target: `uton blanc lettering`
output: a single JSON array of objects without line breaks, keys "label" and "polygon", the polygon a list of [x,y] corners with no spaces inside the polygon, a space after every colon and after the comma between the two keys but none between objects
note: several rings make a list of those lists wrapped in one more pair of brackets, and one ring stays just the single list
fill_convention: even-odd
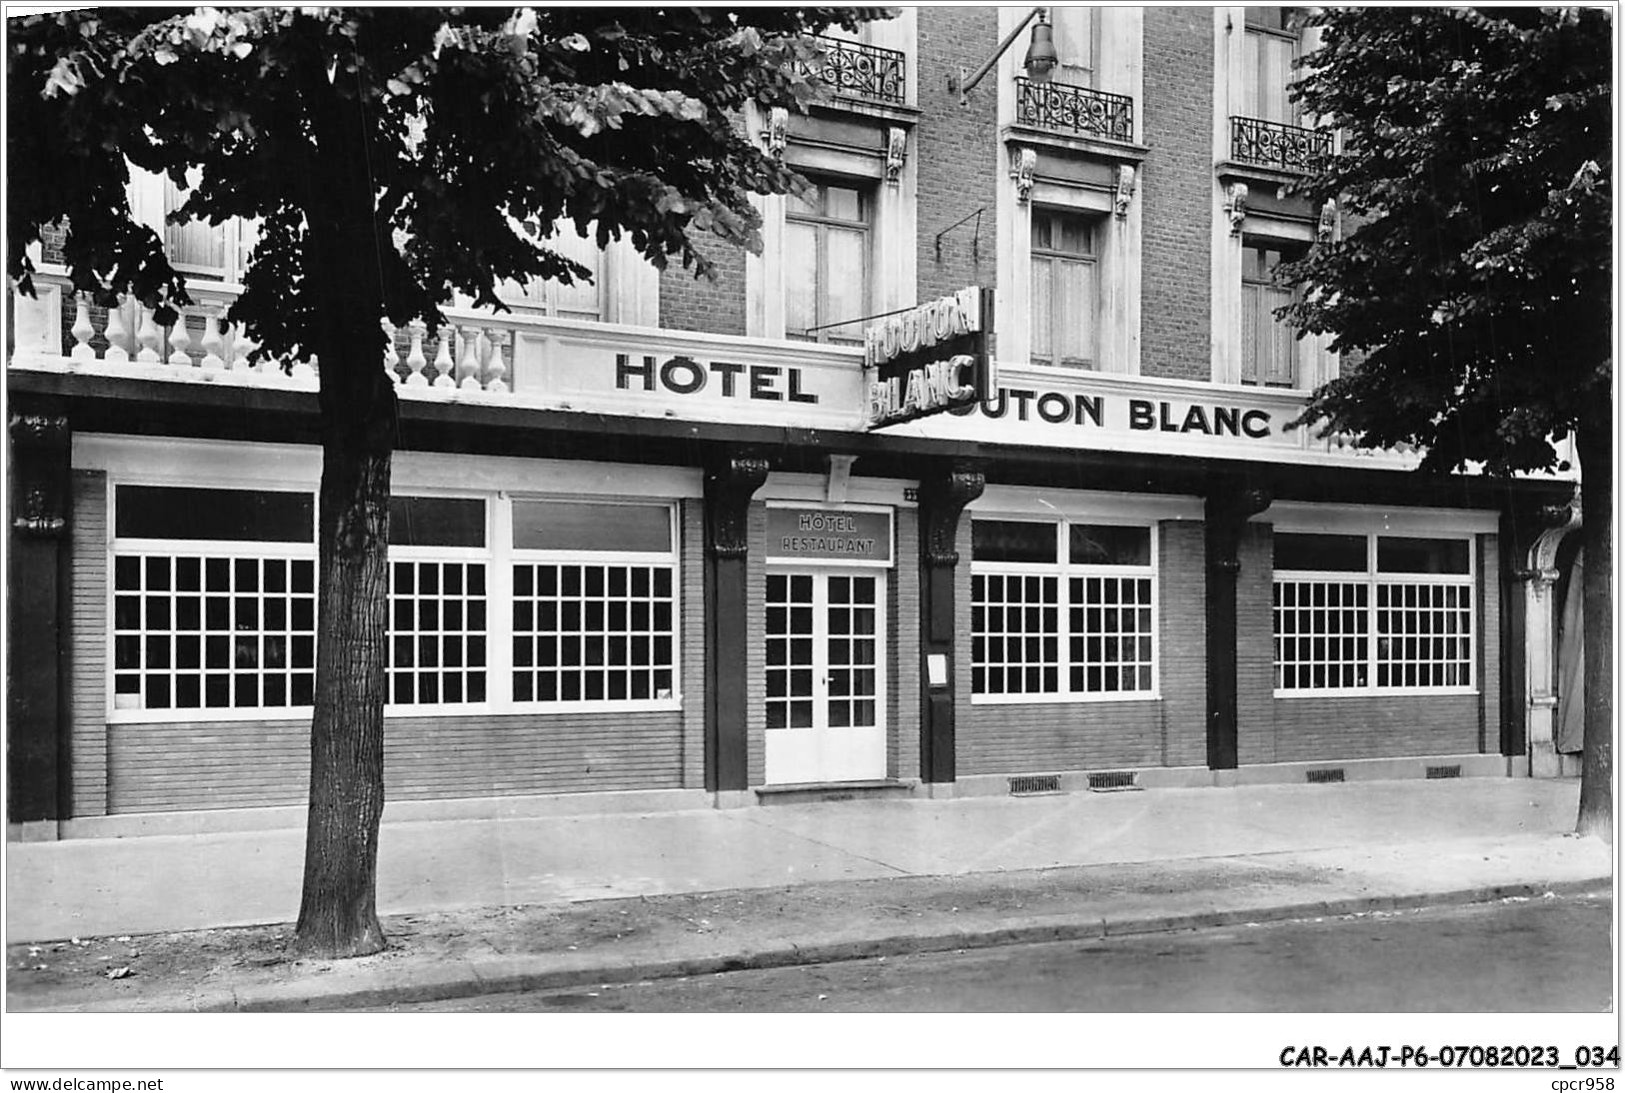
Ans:
[{"label": "uton blanc lettering", "polygon": [[[1130,430],[1239,436],[1260,439],[1270,436],[1270,415],[1267,411],[1230,406],[1192,404],[1181,413],[1174,403],[1131,398],[1127,403]],[[1071,423],[1081,426],[1105,427],[1106,399],[1098,395],[1070,395],[1059,392],[1002,387],[995,398],[954,408],[950,412],[963,415],[979,411],[983,417],[997,419],[1009,416],[1019,421],[1038,419],[1051,424]]]},{"label": "uton blanc lettering", "polygon": [[620,390],[637,389],[647,392],[655,390],[656,384],[673,393],[686,395],[701,392],[715,379],[720,385],[722,397],[747,397],[751,399],[816,404],[819,400],[818,395],[802,391],[802,374],[800,368],[713,361],[703,364],[685,356],[677,356],[657,365],[657,357],[645,355],[635,364],[629,354],[616,354],[616,388]]}]

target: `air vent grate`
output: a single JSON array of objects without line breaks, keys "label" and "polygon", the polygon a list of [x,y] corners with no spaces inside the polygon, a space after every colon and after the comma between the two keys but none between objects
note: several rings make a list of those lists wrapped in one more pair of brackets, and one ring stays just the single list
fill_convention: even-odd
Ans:
[{"label": "air vent grate", "polygon": [[1325,768],[1321,769],[1313,769],[1306,771],[1306,781],[1311,784],[1320,783],[1341,783],[1345,781],[1345,771],[1341,768]]},{"label": "air vent grate", "polygon": [[1088,777],[1088,786],[1092,790],[1135,789],[1136,771],[1107,771],[1090,773]]},{"label": "air vent grate", "polygon": [[1462,769],[1459,764],[1448,766],[1427,766],[1426,771],[1426,779],[1448,779],[1461,777]]},{"label": "air vent grate", "polygon": [[1060,775],[1032,775],[1014,776],[1009,778],[1009,794],[1014,795],[1029,795],[1049,793],[1058,793],[1060,789]]}]

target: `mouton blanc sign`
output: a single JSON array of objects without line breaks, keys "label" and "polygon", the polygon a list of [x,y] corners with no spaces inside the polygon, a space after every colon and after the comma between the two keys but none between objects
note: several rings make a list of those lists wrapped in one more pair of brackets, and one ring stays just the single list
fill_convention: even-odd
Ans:
[{"label": "mouton blanc sign", "polygon": [[865,329],[866,429],[915,420],[972,404],[988,396],[993,385],[993,363],[987,350],[993,325],[993,292],[981,286],[971,286],[873,323]]}]

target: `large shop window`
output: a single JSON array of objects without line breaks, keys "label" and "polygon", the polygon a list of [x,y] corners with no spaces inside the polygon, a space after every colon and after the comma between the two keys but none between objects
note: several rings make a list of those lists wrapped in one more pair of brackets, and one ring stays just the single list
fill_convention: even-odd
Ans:
[{"label": "large shop window", "polygon": [[314,500],[310,494],[247,490],[119,486],[116,495],[113,562],[113,706],[115,710],[210,710],[279,709],[308,706],[313,702],[315,625]]},{"label": "large shop window", "polygon": [[1032,213],[1031,360],[1036,364],[1096,368],[1099,300],[1094,220],[1078,213],[1034,208]]},{"label": "large shop window", "polygon": [[805,200],[791,195],[786,198],[785,255],[785,328],[788,337],[844,344],[862,344],[862,326],[855,321],[869,314],[872,193],[856,184],[817,179]]},{"label": "large shop window", "polygon": [[1038,696],[1057,699],[1147,696],[1155,690],[1155,587],[1151,528],[1048,521],[975,519],[972,524],[972,695],[1007,698]]},{"label": "large shop window", "polygon": [[[674,702],[678,691],[676,511],[671,504],[397,495],[391,498],[387,689],[391,715],[480,706],[481,710],[534,709],[573,703],[611,707]],[[307,492],[118,485],[113,501],[112,712],[133,721],[188,712],[194,717],[305,716],[314,702],[316,622],[315,497]]]},{"label": "large shop window", "polygon": [[1278,693],[1467,689],[1474,687],[1473,563],[1470,539],[1276,533],[1273,597],[1275,685]]},{"label": "large shop window", "polygon": [[674,694],[676,670],[676,549],[672,508],[666,505],[577,503],[517,500],[513,504],[513,698],[516,703],[608,702],[671,699]]},{"label": "large shop window", "polygon": [[391,498],[390,539],[390,630],[389,699],[396,705],[480,703],[487,699],[487,608],[486,505],[483,499],[398,496]]}]

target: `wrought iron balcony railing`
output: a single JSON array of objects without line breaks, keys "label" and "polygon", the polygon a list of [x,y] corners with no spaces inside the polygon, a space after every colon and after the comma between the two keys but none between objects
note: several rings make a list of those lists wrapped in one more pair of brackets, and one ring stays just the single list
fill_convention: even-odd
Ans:
[{"label": "wrought iron balcony railing", "polygon": [[1318,170],[1333,151],[1333,133],[1248,117],[1231,116],[1231,151],[1232,159],[1240,163],[1308,174]]},{"label": "wrought iron balcony railing", "polygon": [[905,104],[906,74],[906,58],[903,52],[819,35],[816,39],[824,52],[821,60],[801,67],[803,74],[826,85],[834,95],[898,105]]},{"label": "wrought iron balcony railing", "polygon": [[1037,83],[1027,78],[1017,76],[1016,117],[1019,124],[1060,132],[1069,132],[1128,142],[1134,140],[1134,106],[1132,98],[1065,83]]}]

